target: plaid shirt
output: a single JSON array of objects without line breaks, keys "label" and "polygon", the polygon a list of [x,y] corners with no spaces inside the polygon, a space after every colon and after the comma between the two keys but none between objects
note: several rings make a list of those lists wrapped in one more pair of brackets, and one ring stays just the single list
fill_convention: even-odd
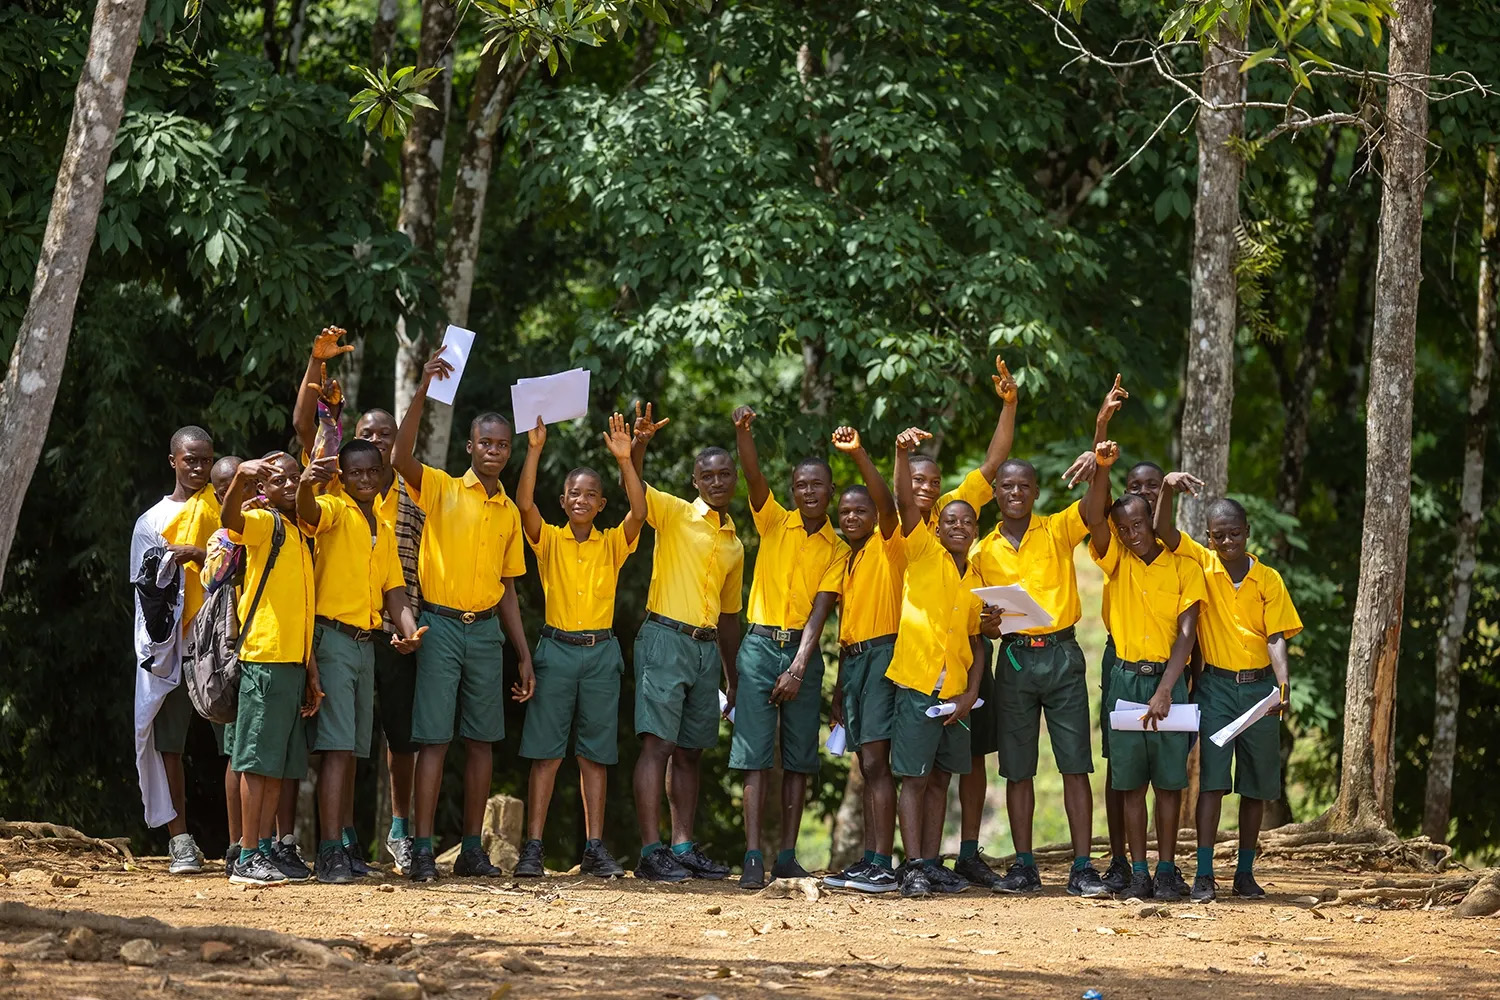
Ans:
[{"label": "plaid shirt", "polygon": [[[415,616],[419,616],[421,608],[421,592],[418,577],[418,557],[422,533],[426,515],[411,498],[399,475],[396,480],[396,488],[400,491],[394,527],[398,554],[409,602]],[[386,632],[396,631],[388,615],[383,615],[382,626]]]}]

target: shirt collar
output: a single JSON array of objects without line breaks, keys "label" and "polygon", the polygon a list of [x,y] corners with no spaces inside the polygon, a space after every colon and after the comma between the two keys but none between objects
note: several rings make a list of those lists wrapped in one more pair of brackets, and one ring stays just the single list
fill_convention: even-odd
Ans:
[{"label": "shirt collar", "polygon": [[[461,481],[465,488],[479,488],[482,492],[485,488],[471,466],[465,473]],[[497,483],[497,491],[492,498],[503,506],[510,502],[503,483]],[[486,499],[493,499],[487,495]]]},{"label": "shirt collar", "polygon": [[[559,529],[560,534],[564,540],[578,542],[569,524],[565,523]],[[595,524],[591,523],[589,535],[584,541],[584,543],[593,542],[602,538],[602,534]]]},{"label": "shirt collar", "polygon": [[[826,515],[823,523],[818,530],[809,535],[806,531],[800,511],[794,507],[785,511],[785,523],[788,528],[801,532],[807,537],[821,536],[832,545],[836,540],[832,519]],[[876,532],[879,528],[877,523]]]},{"label": "shirt collar", "polygon": [[[692,508],[699,517],[707,520],[709,513],[714,511],[700,495],[692,504]],[[726,529],[734,531],[732,518],[726,513],[719,516],[720,522],[719,527],[721,531]]]}]

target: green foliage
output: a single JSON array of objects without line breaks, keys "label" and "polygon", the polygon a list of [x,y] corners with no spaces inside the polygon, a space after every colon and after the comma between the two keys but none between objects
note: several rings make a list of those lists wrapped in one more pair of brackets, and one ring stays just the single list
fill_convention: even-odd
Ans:
[{"label": "green foliage", "polygon": [[346,120],[351,123],[363,116],[366,120],[366,131],[373,134],[377,131],[386,139],[405,133],[415,109],[419,107],[437,111],[437,105],[419,91],[442,72],[441,67],[430,67],[417,72],[414,67],[403,67],[391,75],[384,65],[377,72],[351,65],[350,70],[362,74],[368,86],[349,99],[354,106]]}]

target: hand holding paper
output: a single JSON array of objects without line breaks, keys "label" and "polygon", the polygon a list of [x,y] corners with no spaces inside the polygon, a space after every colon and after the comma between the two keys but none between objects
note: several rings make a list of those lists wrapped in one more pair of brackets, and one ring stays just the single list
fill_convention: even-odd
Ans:
[{"label": "hand holding paper", "polygon": [[1232,722],[1209,737],[1216,746],[1222,747],[1261,719],[1265,717],[1281,704],[1280,691],[1279,687],[1273,689],[1268,695]]},{"label": "hand holding paper", "polygon": [[1020,584],[1003,586],[973,588],[973,592],[985,603],[1000,608],[1002,617],[1001,632],[1007,634],[1033,628],[1043,628],[1055,622],[1053,616],[1039,605]]},{"label": "hand holding paper", "polygon": [[[719,698],[720,712],[722,716],[725,710],[728,706],[728,697],[721,689],[718,693]],[[732,724],[734,723],[735,713],[734,709],[729,709],[727,716],[728,721]]]},{"label": "hand holding paper", "polygon": [[1199,732],[1201,718],[1199,706],[1193,703],[1173,704],[1166,717],[1160,721],[1154,731],[1144,717],[1149,706],[1143,703],[1133,702],[1119,699],[1110,714],[1110,726],[1111,730],[1175,732]]},{"label": "hand holding paper", "polygon": [[436,379],[429,385],[427,398],[452,405],[459,384],[467,364],[475,336],[473,332],[449,324],[445,333],[441,354],[441,358],[451,366],[451,371],[446,378]]},{"label": "hand holding paper", "polygon": [[545,423],[555,423],[587,416],[591,374],[587,369],[578,368],[542,377],[521,379],[511,388],[515,427],[533,427],[539,418]]},{"label": "hand holding paper", "polygon": [[847,732],[841,724],[834,724],[831,729],[825,745],[831,754],[838,756],[843,755],[847,748]]},{"label": "hand holding paper", "polygon": [[[956,704],[952,702],[944,702],[927,707],[926,714],[928,718],[943,718],[952,715],[956,710]],[[971,710],[980,708],[985,704],[984,699],[977,697]]]}]

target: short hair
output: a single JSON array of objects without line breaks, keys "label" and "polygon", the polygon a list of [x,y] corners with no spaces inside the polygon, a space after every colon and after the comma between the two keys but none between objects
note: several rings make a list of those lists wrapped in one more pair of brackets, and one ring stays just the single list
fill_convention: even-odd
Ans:
[{"label": "short hair", "polygon": [[564,480],[564,489],[576,478],[582,476],[589,476],[594,478],[602,491],[604,487],[603,477],[596,470],[591,467],[585,466],[579,466],[568,472]]},{"label": "short hair", "polygon": [[356,427],[360,423],[375,417],[382,417],[388,420],[393,424],[397,423],[393,414],[382,408],[373,408],[364,412],[356,422]]},{"label": "short hair", "polygon": [[733,458],[725,448],[718,446],[708,446],[703,449],[695,456],[694,463],[695,468],[704,461],[713,458],[722,457],[733,462]]},{"label": "short hair", "polygon": [[1248,527],[1248,515],[1242,504],[1232,498],[1220,498],[1211,502],[1207,510],[1206,519],[1212,519],[1216,517],[1230,517],[1235,519],[1240,523]]},{"label": "short hair", "polygon": [[1028,461],[1017,458],[1008,458],[999,465],[995,477],[995,483],[1008,471],[1019,471],[1029,474],[1034,481],[1038,478],[1035,467]]},{"label": "short hair", "polygon": [[212,439],[210,434],[204,429],[196,425],[186,425],[175,431],[171,437],[169,445],[170,452],[174,454],[182,447],[190,443],[202,442],[212,446]]},{"label": "short hair", "polygon": [[211,468],[209,476],[232,476],[243,461],[241,457],[233,455],[227,455],[218,459]]},{"label": "short hair", "polygon": [[500,413],[495,411],[486,411],[475,416],[471,422],[469,432],[470,440],[474,437],[480,427],[487,424],[498,423],[504,426],[514,434],[513,426],[510,420]]},{"label": "short hair", "polygon": [[860,496],[874,501],[867,486],[863,484],[851,484],[843,489],[840,493],[840,501],[851,495]]},{"label": "short hair", "polygon": [[808,456],[799,460],[794,466],[792,471],[793,477],[805,467],[819,467],[832,483],[833,476],[830,464],[824,458],[817,456]]},{"label": "short hair", "polygon": [[1165,472],[1163,468],[1155,462],[1147,460],[1139,462],[1131,466],[1127,471],[1127,478],[1133,475],[1140,470],[1147,469],[1154,471],[1158,477],[1165,478]]},{"label": "short hair", "polygon": [[1110,505],[1109,513],[1112,517],[1115,513],[1124,513],[1126,509],[1134,504],[1138,503],[1144,506],[1148,517],[1152,516],[1152,509],[1150,503],[1143,497],[1138,494],[1124,493]]},{"label": "short hair", "polygon": [[366,440],[357,438],[352,438],[343,443],[338,452],[340,467],[343,468],[346,459],[362,454],[373,455],[378,465],[382,461],[380,450],[376,445]]},{"label": "short hair", "polygon": [[971,514],[977,518],[977,512],[971,503],[962,499],[953,499],[943,506],[939,514],[939,516],[949,508],[957,505],[961,505],[969,510]]},{"label": "short hair", "polygon": [[912,452],[908,458],[909,467],[922,463],[929,464],[940,469],[937,459],[930,455],[919,452]]}]

